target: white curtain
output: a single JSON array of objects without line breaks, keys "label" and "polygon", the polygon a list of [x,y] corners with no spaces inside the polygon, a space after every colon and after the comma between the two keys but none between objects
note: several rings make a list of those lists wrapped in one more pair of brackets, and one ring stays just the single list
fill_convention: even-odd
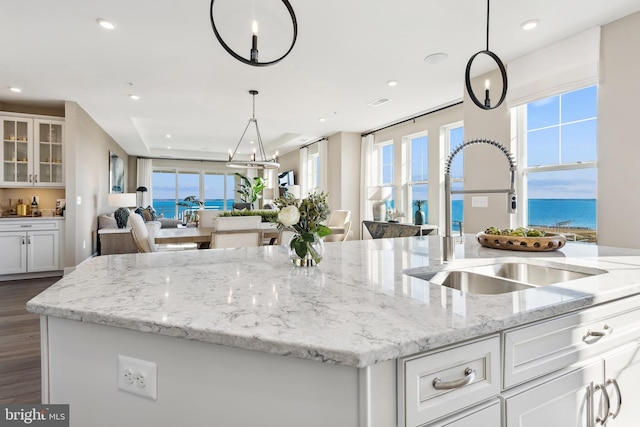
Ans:
[{"label": "white curtain", "polygon": [[303,146],[300,150],[299,173],[298,185],[300,185],[300,197],[303,198],[307,197],[308,193],[308,170],[307,172],[308,164],[308,148]]},{"label": "white curtain", "polygon": [[374,135],[371,134],[366,136],[362,137],[361,152],[361,174],[360,197],[360,212],[361,220],[369,220],[373,219],[372,206],[368,199],[369,195],[369,189],[373,184],[372,170],[373,158]]},{"label": "white curtain", "polygon": [[137,161],[137,188],[141,186],[146,187],[148,191],[142,193],[142,198],[140,203],[142,207],[145,207],[151,205],[153,200],[152,193],[152,176],[153,174],[152,159],[138,158]]},{"label": "white curtain", "polygon": [[592,85],[598,83],[600,44],[600,27],[595,27],[559,42],[510,61],[507,65],[508,83],[507,103],[509,108],[536,100]]},{"label": "white curtain", "polygon": [[328,159],[328,141],[325,139],[323,139],[318,142],[318,153],[320,161],[319,160],[320,165],[319,178],[318,186],[321,191],[327,192],[328,186],[328,171],[327,167]]}]

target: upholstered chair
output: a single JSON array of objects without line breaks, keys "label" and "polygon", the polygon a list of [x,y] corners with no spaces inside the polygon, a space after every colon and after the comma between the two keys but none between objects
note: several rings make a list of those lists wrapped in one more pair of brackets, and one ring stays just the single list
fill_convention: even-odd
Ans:
[{"label": "upholstered chair", "polygon": [[262,246],[261,216],[239,216],[237,217],[218,217],[215,221],[215,230],[212,234],[212,248],[232,248],[239,247]]}]

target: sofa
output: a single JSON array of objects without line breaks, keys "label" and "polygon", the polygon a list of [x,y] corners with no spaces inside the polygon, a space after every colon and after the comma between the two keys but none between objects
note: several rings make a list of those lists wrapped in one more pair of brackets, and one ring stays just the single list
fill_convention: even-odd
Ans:
[{"label": "sofa", "polygon": [[[123,229],[118,229],[116,221],[113,212],[106,214],[102,214],[98,216],[98,253],[102,255],[132,253],[137,253],[138,251],[130,231],[130,227]],[[154,237],[160,228],[176,228],[180,220],[162,218],[158,218],[154,221],[145,221],[145,225],[148,230],[150,238]],[[139,215],[136,213],[131,213],[131,215]]]}]

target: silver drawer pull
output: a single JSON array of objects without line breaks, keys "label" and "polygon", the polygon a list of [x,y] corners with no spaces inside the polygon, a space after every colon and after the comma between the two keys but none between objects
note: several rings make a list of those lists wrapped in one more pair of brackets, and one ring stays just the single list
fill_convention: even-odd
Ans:
[{"label": "silver drawer pull", "polygon": [[437,390],[450,390],[460,388],[465,386],[473,382],[476,375],[476,371],[470,368],[466,368],[464,372],[465,377],[461,379],[448,382],[443,382],[437,377],[432,381],[433,387]]},{"label": "silver drawer pull", "polygon": [[33,226],[30,224],[24,224],[19,227],[24,228],[28,228]]},{"label": "silver drawer pull", "polygon": [[585,338],[594,337],[603,337],[610,334],[613,330],[606,324],[605,323],[603,330],[604,331],[596,331],[588,330],[585,336]]},{"label": "silver drawer pull", "polygon": [[[604,401],[605,408],[604,409],[604,417],[601,419],[599,413],[596,417],[596,423],[601,425],[605,425],[610,414],[610,410],[611,408],[610,403],[610,399],[607,391],[606,386],[596,385],[595,389],[596,391],[601,390],[602,392],[602,397]],[[602,398],[601,401],[602,403]]]},{"label": "silver drawer pull", "polygon": [[613,420],[616,418],[620,412],[621,407],[622,403],[622,398],[621,394],[620,389],[616,380],[614,379],[608,379],[605,388],[609,386],[609,385],[613,385],[614,386],[617,397],[618,405],[617,404],[617,409],[615,413],[610,412],[609,414]]}]

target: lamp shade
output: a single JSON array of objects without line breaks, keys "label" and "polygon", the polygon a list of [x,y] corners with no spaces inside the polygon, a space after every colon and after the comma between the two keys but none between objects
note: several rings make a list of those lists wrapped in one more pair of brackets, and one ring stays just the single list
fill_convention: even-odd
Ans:
[{"label": "lamp shade", "polygon": [[381,186],[376,186],[372,187],[368,187],[368,200],[376,201],[389,200],[391,197],[391,187]]},{"label": "lamp shade", "polygon": [[136,193],[108,193],[108,205],[114,207],[135,207],[137,203],[136,197]]}]

